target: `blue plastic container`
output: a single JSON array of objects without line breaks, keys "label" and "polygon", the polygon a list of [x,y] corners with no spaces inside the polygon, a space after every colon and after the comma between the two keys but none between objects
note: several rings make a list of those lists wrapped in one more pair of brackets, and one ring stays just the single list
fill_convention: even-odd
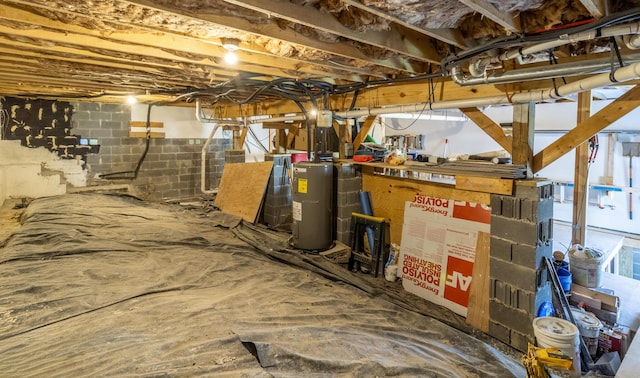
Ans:
[{"label": "blue plastic container", "polygon": [[564,292],[566,293],[570,292],[571,288],[572,280],[572,275],[568,268],[562,267],[560,267],[556,269],[558,276],[560,284]]}]

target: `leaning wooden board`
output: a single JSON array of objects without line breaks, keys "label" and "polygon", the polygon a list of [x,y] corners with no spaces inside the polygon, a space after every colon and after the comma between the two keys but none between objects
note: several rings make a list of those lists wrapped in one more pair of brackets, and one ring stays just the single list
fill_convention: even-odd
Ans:
[{"label": "leaning wooden board", "polygon": [[479,232],[476,247],[468,305],[468,309],[466,323],[485,332],[489,332],[489,302],[490,282],[489,275],[490,233]]},{"label": "leaning wooden board", "polygon": [[273,166],[273,160],[268,162],[246,163],[229,163],[225,164],[222,175],[215,202],[215,206],[219,207],[224,213],[240,216],[243,220],[254,223],[257,219],[264,197]]}]

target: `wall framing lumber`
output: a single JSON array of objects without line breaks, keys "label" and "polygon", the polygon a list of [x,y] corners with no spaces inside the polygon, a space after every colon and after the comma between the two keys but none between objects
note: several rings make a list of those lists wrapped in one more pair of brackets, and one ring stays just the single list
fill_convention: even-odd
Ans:
[{"label": "wall framing lumber", "polygon": [[579,126],[567,133],[538,153],[534,156],[532,168],[534,173],[539,171],[555,161],[611,124],[624,116],[633,110],[640,106],[640,86],[637,85],[623,95],[593,115]]},{"label": "wall framing lumber", "polygon": [[[586,210],[588,206],[588,185],[589,143],[585,141],[576,147],[575,152],[574,185],[572,227],[572,244],[586,245]],[[578,103],[576,128],[579,128],[583,122],[589,119],[591,108],[591,91],[578,93]]]},{"label": "wall framing lumber", "polygon": [[517,104],[513,105],[513,145],[512,158],[513,164],[526,166],[527,174],[527,178],[532,178],[534,172],[532,169],[534,137],[535,104],[532,102],[527,103]]},{"label": "wall framing lumber", "polygon": [[414,200],[416,194],[419,194],[462,201],[474,202],[489,205],[491,194],[458,189],[446,184],[442,184],[373,174],[373,167],[362,166],[362,190],[371,193],[373,211],[375,216],[384,218],[390,223],[390,235],[391,241],[400,245],[401,241],[405,202]]}]

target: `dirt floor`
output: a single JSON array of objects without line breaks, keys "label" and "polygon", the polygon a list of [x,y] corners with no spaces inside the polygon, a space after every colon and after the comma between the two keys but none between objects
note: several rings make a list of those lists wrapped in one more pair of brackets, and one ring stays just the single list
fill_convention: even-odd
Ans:
[{"label": "dirt floor", "polygon": [[525,377],[516,353],[482,333],[475,333],[455,314],[402,291],[401,284],[348,271],[339,260],[292,250],[287,243],[288,235],[256,226],[206,207],[150,204],[128,196],[96,194],[72,194],[35,200],[21,212],[20,224],[0,246],[0,376],[18,377],[37,376],[210,376],[285,377],[318,376]]}]

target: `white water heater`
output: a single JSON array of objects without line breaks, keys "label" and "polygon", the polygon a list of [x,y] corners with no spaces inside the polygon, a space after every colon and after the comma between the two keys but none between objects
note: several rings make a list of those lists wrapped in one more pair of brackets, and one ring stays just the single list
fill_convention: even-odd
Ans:
[{"label": "white water heater", "polygon": [[329,162],[300,162],[293,165],[292,209],[293,217],[293,227],[292,246],[304,250],[319,251],[331,248],[333,244],[332,222],[333,194],[333,164]]}]

